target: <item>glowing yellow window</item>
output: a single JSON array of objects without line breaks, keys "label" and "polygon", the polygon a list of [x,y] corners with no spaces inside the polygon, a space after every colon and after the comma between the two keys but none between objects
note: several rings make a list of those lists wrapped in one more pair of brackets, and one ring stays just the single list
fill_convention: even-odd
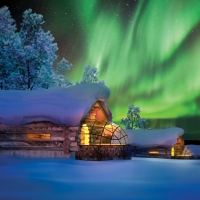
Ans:
[{"label": "glowing yellow window", "polygon": [[172,147],[171,152],[171,156],[174,156],[175,155],[174,148],[175,147]]},{"label": "glowing yellow window", "polygon": [[83,145],[89,145],[89,130],[87,124],[83,124],[81,128],[81,136],[80,137],[82,146]]},{"label": "glowing yellow window", "polygon": [[50,134],[42,133],[31,133],[27,134],[27,139],[40,140],[46,140],[50,139]]}]

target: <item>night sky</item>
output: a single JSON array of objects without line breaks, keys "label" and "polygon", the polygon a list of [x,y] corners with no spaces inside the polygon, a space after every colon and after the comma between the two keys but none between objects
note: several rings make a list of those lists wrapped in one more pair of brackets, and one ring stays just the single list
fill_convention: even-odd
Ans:
[{"label": "night sky", "polygon": [[148,119],[150,128],[161,128],[177,126],[184,129],[186,139],[200,139],[200,0],[194,0],[92,0],[31,0],[27,1],[13,0],[6,0],[3,4],[2,0],[0,5],[9,7],[12,16],[17,22],[18,29],[22,20],[22,14],[26,9],[31,8],[35,12],[43,15],[45,23],[43,29],[52,33],[59,48],[57,52],[58,58],[57,62],[64,57],[71,62],[73,66],[67,76],[71,82],[75,82],[80,80],[85,66],[88,64],[99,69],[98,80],[104,80],[106,85],[112,90],[108,102],[109,107],[113,114],[113,121],[118,123],[122,117],[126,117],[127,107],[133,103],[141,108],[141,116]]}]

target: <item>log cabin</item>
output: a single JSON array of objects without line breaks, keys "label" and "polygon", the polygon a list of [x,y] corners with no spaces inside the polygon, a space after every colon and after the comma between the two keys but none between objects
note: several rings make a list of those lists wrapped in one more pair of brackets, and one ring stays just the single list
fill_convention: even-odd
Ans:
[{"label": "log cabin", "polygon": [[27,157],[69,157],[71,152],[76,152],[76,159],[91,160],[124,159],[130,158],[130,152],[127,144],[128,138],[125,132],[117,125],[112,122],[112,114],[109,110],[106,101],[110,93],[109,89],[104,84],[80,84],[64,88],[55,88],[46,90],[30,91],[0,91],[1,95],[0,110],[0,155],[13,155]]}]

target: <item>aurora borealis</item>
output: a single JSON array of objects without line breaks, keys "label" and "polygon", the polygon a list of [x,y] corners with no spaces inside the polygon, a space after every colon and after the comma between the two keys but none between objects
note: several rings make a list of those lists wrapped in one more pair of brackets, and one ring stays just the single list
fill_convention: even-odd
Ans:
[{"label": "aurora borealis", "polygon": [[[141,108],[141,116],[149,120],[151,128],[160,128],[174,126],[178,126],[185,129],[187,133],[200,133],[200,60],[200,0],[136,0],[53,0],[24,3],[10,0],[1,5],[7,5],[10,9],[13,18],[19,21],[23,11],[28,8],[32,8],[33,11],[43,15],[45,21],[44,30],[50,30],[58,44],[58,59],[62,59],[63,56],[71,62],[73,66],[67,76],[73,83],[80,79],[84,68],[87,64],[98,68],[99,72],[98,78],[105,81],[106,85],[110,88],[111,92],[108,102],[109,107],[113,114],[113,121],[119,123],[120,119],[126,116],[128,106],[133,103]],[[195,138],[200,139],[200,135],[196,134]]]}]

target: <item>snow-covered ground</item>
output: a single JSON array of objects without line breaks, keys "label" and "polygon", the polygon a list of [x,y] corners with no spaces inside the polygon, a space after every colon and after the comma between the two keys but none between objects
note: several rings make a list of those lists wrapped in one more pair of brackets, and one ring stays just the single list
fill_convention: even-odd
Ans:
[{"label": "snow-covered ground", "polygon": [[190,148],[188,149],[190,149],[193,156],[197,158],[200,158],[200,145],[188,145],[186,146]]},{"label": "snow-covered ground", "polygon": [[131,199],[174,200],[195,200],[200,199],[200,160],[185,160],[165,159],[143,158],[133,158],[132,160],[108,161],[79,161],[71,159],[33,159],[10,157],[0,157],[0,199],[3,200],[74,200],[105,200]]}]

